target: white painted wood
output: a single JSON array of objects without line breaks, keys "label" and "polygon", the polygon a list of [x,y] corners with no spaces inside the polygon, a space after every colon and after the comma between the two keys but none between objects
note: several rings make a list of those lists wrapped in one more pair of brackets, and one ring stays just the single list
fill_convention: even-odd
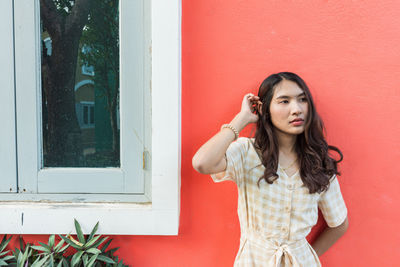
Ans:
[{"label": "white painted wood", "polygon": [[143,151],[145,146],[144,141],[144,90],[150,90],[144,86],[144,73],[146,69],[144,67],[145,42],[144,27],[144,10],[143,1],[121,1],[120,4],[120,123],[121,167],[126,174],[126,178],[124,186],[126,193],[144,193]]},{"label": "white painted wood", "polygon": [[99,221],[99,226],[98,233],[117,235],[125,234],[134,235],[160,235],[177,234],[176,227],[179,218],[175,210],[154,210],[151,205],[125,204],[73,204],[23,203],[8,203],[2,205],[2,212],[8,215],[1,218],[0,223],[0,233],[5,234],[62,234],[75,233],[74,223],[74,219],[77,219],[81,226],[84,234],[89,234],[94,225]]},{"label": "white painted wood", "polygon": [[170,1],[154,0],[152,8],[152,106],[153,111],[152,116],[152,147],[153,185],[152,189],[153,199],[153,207],[162,209],[170,207],[175,207],[178,209],[177,214],[179,214],[180,192],[181,154],[181,101],[180,42],[180,1]]},{"label": "white painted wood", "polygon": [[39,193],[120,193],[124,192],[124,172],[119,168],[78,168],[80,169],[72,168],[44,168],[39,171],[38,176],[38,188]]},{"label": "white painted wood", "polygon": [[18,166],[18,181],[20,193],[37,193],[37,175],[39,170],[41,150],[39,144],[41,134],[39,125],[41,125],[40,118],[40,106],[36,105],[40,102],[40,72],[40,42],[39,27],[36,27],[39,20],[39,1],[24,0],[14,1],[15,39],[15,50],[16,100],[17,122],[17,144]]},{"label": "white painted wood", "polygon": [[[85,233],[89,232],[96,222],[100,221],[99,234],[156,235],[177,235],[179,225],[181,144],[180,111],[181,99],[180,68],[181,64],[180,55],[180,29],[181,17],[180,10],[181,2],[177,0],[153,0],[151,7],[151,37],[152,41],[151,98],[151,146],[145,145],[151,159],[151,188],[144,196],[150,192],[152,204],[106,203],[73,203],[73,198],[77,201],[88,201],[76,199],[77,196],[85,196],[71,194],[71,201],[62,203],[50,202],[46,203],[33,201],[19,202],[0,201],[1,213],[4,219],[0,220],[0,232],[12,234],[35,234],[68,233],[73,231],[73,218],[77,219],[81,224]],[[50,195],[49,194],[36,194],[44,199]],[[144,10],[149,7],[150,1],[145,1]],[[64,194],[60,199],[67,201]],[[27,198],[33,194],[26,194]],[[150,184],[146,179],[145,184]],[[145,71],[144,77],[148,77]],[[0,193],[0,198],[4,196]]]},{"label": "white painted wood", "polygon": [[12,0],[8,0],[6,1],[0,1],[0,36],[2,36],[2,40],[0,43],[0,56],[1,66],[3,66],[0,71],[0,124],[3,128],[0,132],[0,169],[1,173],[0,184],[0,192],[17,192],[16,159],[16,150],[15,127],[15,106],[14,83],[14,62],[13,39],[13,11]]},{"label": "white painted wood", "polygon": [[85,193],[77,194],[59,194],[55,193],[51,194],[20,194],[0,193],[0,203],[9,202],[22,201],[29,202],[62,203],[60,202],[67,203],[107,203],[151,203],[151,199],[145,195],[141,194],[89,194]]},{"label": "white painted wood", "polygon": [[152,37],[151,33],[152,33],[151,1],[145,1],[144,8],[144,38],[145,42],[144,65],[145,70],[144,75],[144,87],[148,89],[144,91],[144,122],[145,120],[144,129],[144,148],[145,158],[146,164],[144,172],[145,197],[152,199],[152,144],[152,104],[152,89],[151,85],[152,77]]}]

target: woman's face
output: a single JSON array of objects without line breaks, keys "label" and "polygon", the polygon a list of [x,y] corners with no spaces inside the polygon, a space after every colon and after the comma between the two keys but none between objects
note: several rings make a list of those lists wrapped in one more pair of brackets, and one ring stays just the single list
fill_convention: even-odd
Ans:
[{"label": "woman's face", "polygon": [[[270,115],[272,123],[276,129],[281,132],[288,134],[296,135],[300,134],[305,130],[305,126],[308,112],[308,103],[306,95],[303,91],[295,82],[287,80],[283,80],[275,86],[274,94],[271,101],[270,106]],[[296,119],[301,119],[304,121],[297,123],[291,122]]]}]

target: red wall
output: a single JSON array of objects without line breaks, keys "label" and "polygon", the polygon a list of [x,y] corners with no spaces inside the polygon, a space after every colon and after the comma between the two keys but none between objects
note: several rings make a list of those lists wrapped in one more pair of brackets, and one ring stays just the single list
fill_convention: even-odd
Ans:
[{"label": "red wall", "polygon": [[[193,155],[202,144],[218,131],[222,124],[230,121],[239,110],[243,95],[248,92],[257,93],[258,84],[269,74],[282,71],[291,71],[300,75],[308,84],[314,97],[317,108],[325,123],[328,143],[340,147],[345,157],[339,168],[343,175],[339,178],[343,195],[349,211],[349,231],[320,258],[324,267],[349,266],[395,266],[400,250],[400,233],[398,229],[400,190],[400,107],[400,2],[387,0],[362,2],[358,1],[287,1],[243,0],[182,0],[182,163],[181,218],[179,237],[143,236],[114,236],[114,246],[120,246],[120,256],[131,266],[215,267],[232,266],[239,243],[240,232],[236,212],[237,198],[235,185],[229,182],[214,184],[209,176],[199,174],[192,168],[191,161]],[[325,225],[321,213],[319,223],[307,239],[311,240]],[[244,136],[250,132],[249,126],[240,134]],[[38,237],[26,236],[28,241]]]}]

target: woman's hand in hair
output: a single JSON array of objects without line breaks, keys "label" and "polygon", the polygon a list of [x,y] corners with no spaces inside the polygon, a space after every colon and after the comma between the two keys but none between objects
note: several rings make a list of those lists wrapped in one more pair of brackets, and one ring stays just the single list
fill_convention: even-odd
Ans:
[{"label": "woman's hand in hair", "polygon": [[249,93],[244,96],[242,103],[241,111],[240,112],[245,119],[248,123],[255,123],[257,122],[259,117],[259,112],[261,115],[261,109],[262,103],[259,99],[259,97],[251,93]]}]

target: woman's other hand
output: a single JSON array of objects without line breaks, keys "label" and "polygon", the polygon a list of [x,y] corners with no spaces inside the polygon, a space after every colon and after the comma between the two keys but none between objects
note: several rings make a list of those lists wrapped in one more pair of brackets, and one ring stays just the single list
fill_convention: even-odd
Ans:
[{"label": "woman's other hand", "polygon": [[240,113],[245,119],[248,123],[255,123],[257,122],[259,118],[259,114],[261,114],[261,109],[262,103],[259,99],[259,97],[251,93],[249,93],[244,96]]}]

